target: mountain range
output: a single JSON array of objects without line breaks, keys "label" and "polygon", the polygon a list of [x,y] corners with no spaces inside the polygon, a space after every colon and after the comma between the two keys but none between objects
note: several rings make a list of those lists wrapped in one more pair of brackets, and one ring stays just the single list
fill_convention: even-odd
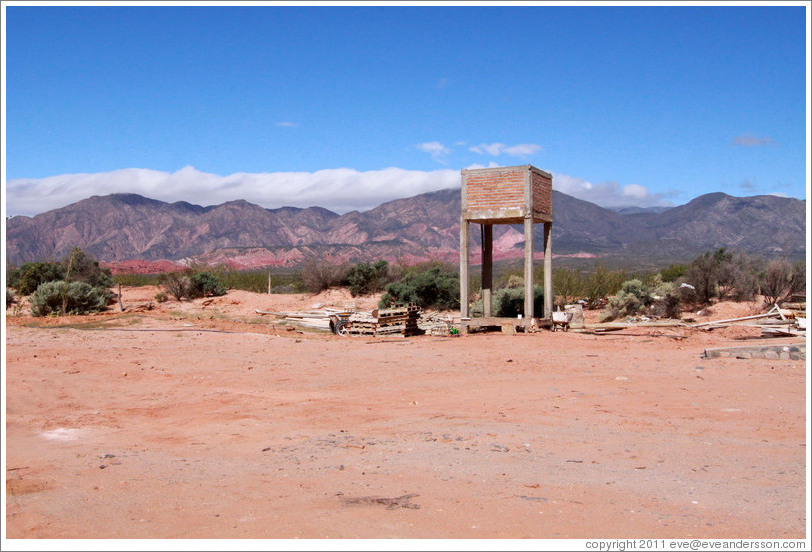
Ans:
[{"label": "mountain range", "polygon": [[[365,212],[354,211],[341,215],[320,207],[268,209],[240,200],[204,207],[186,202],[167,203],[135,194],[96,196],[31,217],[16,216],[6,220],[6,262],[16,265],[29,261],[62,259],[76,245],[115,269],[139,268],[148,272],[153,265],[170,266],[177,262],[226,263],[236,268],[294,266],[313,258],[335,263],[382,259],[409,262],[431,259],[458,262],[459,248],[460,188],[453,188],[391,201]],[[704,194],[684,205],[662,210],[624,209],[618,212],[553,190],[553,250],[555,257],[631,257],[683,261],[720,246],[762,256],[805,257],[806,200],[773,196],[734,197],[721,193]],[[494,230],[494,260],[521,258],[523,254],[522,227],[498,224]],[[542,224],[535,228],[536,243],[541,244]],[[474,224],[475,248],[480,238]]]}]

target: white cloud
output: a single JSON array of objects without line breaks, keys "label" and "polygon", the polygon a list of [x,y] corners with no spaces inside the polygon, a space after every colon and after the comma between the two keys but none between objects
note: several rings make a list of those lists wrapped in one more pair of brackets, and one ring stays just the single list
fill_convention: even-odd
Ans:
[{"label": "white cloud", "polygon": [[515,157],[524,157],[532,155],[544,149],[538,144],[519,144],[512,146],[508,146],[502,143],[482,144],[477,146],[473,146],[468,150],[480,154],[488,154],[494,156],[498,156],[503,153]]},{"label": "white cloud", "polygon": [[623,186],[622,191],[622,196],[638,200],[641,199],[645,199],[649,194],[648,190],[644,187],[640,185],[636,184],[631,184]]},{"label": "white cloud", "polygon": [[388,201],[460,185],[460,173],[456,170],[419,171],[394,168],[362,172],[348,168],[329,169],[311,172],[240,173],[224,176],[203,172],[188,166],[174,173],[170,173],[145,169],[125,169],[104,173],[62,175],[38,179],[17,179],[8,181],[6,187],[7,215],[34,215],[71,204],[95,195],[106,195],[114,193],[133,193],[168,202],[183,201],[206,206],[241,199],[269,208],[319,206],[341,213],[353,210],[368,210]]},{"label": "white cloud", "polygon": [[500,167],[500,165],[492,161],[488,164],[488,166],[487,167],[481,164],[475,163],[464,168],[466,169],[472,169],[493,168]]},{"label": "white cloud", "polygon": [[[269,208],[288,206],[300,207],[319,206],[341,213],[353,210],[365,211],[391,200],[459,186],[461,176],[459,170],[445,169],[430,171],[408,170],[394,167],[364,172],[349,168],[328,169],[312,172],[238,173],[225,176],[202,172],[189,165],[173,173],[144,169],[125,169],[104,173],[58,175],[40,179],[14,179],[6,183],[6,215],[33,215],[63,207],[95,195],[106,195],[114,193],[133,193],[168,202],[183,201],[205,206],[241,199]],[[580,178],[553,172],[554,188],[569,195],[606,207],[671,205],[664,194],[651,192],[644,186],[637,184],[621,185],[615,182],[593,183]],[[471,164],[467,169],[486,168],[480,164]],[[487,168],[500,166],[490,161]]]},{"label": "white cloud", "polygon": [[502,148],[504,148],[506,144],[498,143],[491,144],[481,144],[477,146],[471,146],[470,151],[481,154],[485,154],[486,153],[494,156],[498,156],[501,152]]},{"label": "white cloud", "polygon": [[420,150],[429,153],[434,159],[438,161],[442,161],[442,158],[450,153],[451,149],[436,141],[428,142],[415,145]]},{"label": "white cloud", "polygon": [[275,123],[276,126],[283,127],[294,127],[298,126],[297,124],[292,122],[286,121],[281,121],[283,122],[279,122]]},{"label": "white cloud", "polygon": [[521,157],[533,155],[535,153],[542,150],[542,147],[536,144],[519,144],[514,146],[508,147],[503,150],[506,154],[513,156]]},{"label": "white cloud", "polygon": [[672,206],[671,202],[666,199],[665,194],[651,192],[644,186],[637,184],[628,184],[622,186],[616,182],[609,181],[596,184],[580,178],[558,173],[551,173],[553,177],[553,187],[557,190],[577,198],[591,202],[604,207],[614,207],[637,206],[641,207],[662,206]]}]

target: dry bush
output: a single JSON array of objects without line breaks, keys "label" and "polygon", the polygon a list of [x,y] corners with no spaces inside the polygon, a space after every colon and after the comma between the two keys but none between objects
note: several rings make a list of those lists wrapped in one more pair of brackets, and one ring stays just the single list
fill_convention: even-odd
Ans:
[{"label": "dry bush", "polygon": [[805,261],[800,261],[794,265],[785,259],[769,261],[764,271],[760,276],[758,280],[760,291],[768,304],[775,304],[784,301],[792,294],[799,293],[805,289]]},{"label": "dry bush", "polygon": [[722,300],[729,299],[737,301],[752,300],[758,291],[756,263],[742,253],[734,253],[727,251],[724,247],[712,252],[707,252],[693,260],[684,278],[685,281],[694,287],[691,299],[696,303],[705,306],[715,299]]},{"label": "dry bush", "polygon": [[303,282],[306,290],[311,293],[318,293],[331,287],[339,286],[345,283],[350,268],[345,265],[334,265],[315,258],[311,258],[302,264],[301,273]]}]

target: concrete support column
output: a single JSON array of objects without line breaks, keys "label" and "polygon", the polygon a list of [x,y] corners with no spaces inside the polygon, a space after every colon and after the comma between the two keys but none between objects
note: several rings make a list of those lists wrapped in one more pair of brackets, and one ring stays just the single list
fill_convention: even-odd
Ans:
[{"label": "concrete support column", "polygon": [[493,259],[492,255],[493,245],[493,224],[483,224],[482,247],[482,285],[483,315],[486,317],[492,317],[492,291],[493,269]]},{"label": "concrete support column", "polygon": [[460,307],[461,317],[465,318],[470,316],[469,305],[469,228],[470,224],[468,220],[461,218],[460,229]]},{"label": "concrete support column", "polygon": [[528,319],[534,317],[534,308],[533,255],[534,244],[533,231],[533,220],[532,216],[527,216],[524,220],[524,229],[525,249],[524,268],[525,298],[524,317]]},{"label": "concrete support column", "polygon": [[552,232],[553,222],[545,222],[544,225],[544,311],[544,317],[551,318],[553,310],[553,302],[554,298],[553,291],[552,264]]}]

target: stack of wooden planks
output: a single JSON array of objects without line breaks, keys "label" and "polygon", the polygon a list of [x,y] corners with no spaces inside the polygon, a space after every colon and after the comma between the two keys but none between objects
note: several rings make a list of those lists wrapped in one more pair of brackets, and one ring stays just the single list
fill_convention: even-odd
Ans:
[{"label": "stack of wooden planks", "polygon": [[349,320],[348,335],[371,335],[373,336],[377,334],[378,318],[367,312],[355,312],[350,315],[348,319]]},{"label": "stack of wooden planks", "polygon": [[426,332],[423,329],[419,328],[418,324],[420,317],[420,309],[417,305],[409,304],[406,308],[407,312],[407,316],[404,322],[404,334],[406,337],[418,335],[422,335]]},{"label": "stack of wooden planks", "polygon": [[416,305],[411,304],[407,306],[400,306],[390,309],[384,309],[371,313],[353,313],[349,318],[350,325],[348,331],[350,335],[386,335],[401,334],[407,337],[426,333],[417,326],[420,315],[420,308]]}]

